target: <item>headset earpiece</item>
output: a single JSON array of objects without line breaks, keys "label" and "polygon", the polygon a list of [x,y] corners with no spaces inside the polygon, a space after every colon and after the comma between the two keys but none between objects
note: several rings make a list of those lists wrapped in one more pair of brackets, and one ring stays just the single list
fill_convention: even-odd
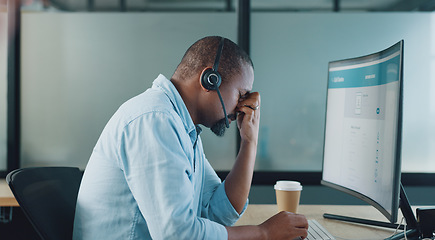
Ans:
[{"label": "headset earpiece", "polygon": [[208,90],[217,90],[221,84],[221,77],[219,73],[210,68],[207,68],[203,73],[201,79],[201,83],[204,88]]}]

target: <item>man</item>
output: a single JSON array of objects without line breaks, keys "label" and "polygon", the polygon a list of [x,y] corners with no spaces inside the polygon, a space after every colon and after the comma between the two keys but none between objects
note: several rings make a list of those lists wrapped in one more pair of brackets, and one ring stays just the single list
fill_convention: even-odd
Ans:
[{"label": "man", "polygon": [[[245,210],[253,173],[258,137],[260,114],[260,93],[251,93],[254,78],[253,65],[248,55],[230,40],[219,37],[206,37],[199,40],[188,49],[170,80],[161,75],[154,81],[152,88],[124,103],[109,121],[98,140],[85,171],[79,193],[76,210],[74,229],[74,239],[267,239],[292,239],[298,237],[306,237],[308,225],[304,216],[285,212],[280,213],[258,226],[247,226],[231,227]],[[205,157],[200,136],[200,124],[211,129],[216,135],[223,136],[226,125],[237,119],[241,140],[240,149],[233,168],[225,180],[221,182]],[[228,116],[225,109],[229,110]]]}]

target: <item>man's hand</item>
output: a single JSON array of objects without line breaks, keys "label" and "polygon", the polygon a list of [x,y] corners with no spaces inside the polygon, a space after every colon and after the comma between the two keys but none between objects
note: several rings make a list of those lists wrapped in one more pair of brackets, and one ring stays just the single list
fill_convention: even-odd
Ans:
[{"label": "man's hand", "polygon": [[257,226],[246,226],[226,227],[228,234],[228,240],[284,240],[303,239],[307,237],[308,223],[305,216],[288,212],[283,211],[273,216],[267,220],[263,223]]},{"label": "man's hand", "polygon": [[238,112],[238,116],[237,121],[240,132],[241,138],[242,141],[246,140],[251,142],[252,140],[256,144],[258,141],[259,126],[260,118],[260,106],[261,102],[260,95],[258,92],[251,93],[245,98],[238,103],[236,110]]},{"label": "man's hand", "polygon": [[305,216],[288,212],[283,211],[270,218],[259,226],[265,233],[266,239],[286,239],[286,240],[299,238],[303,239],[307,237],[308,224],[307,220]]}]

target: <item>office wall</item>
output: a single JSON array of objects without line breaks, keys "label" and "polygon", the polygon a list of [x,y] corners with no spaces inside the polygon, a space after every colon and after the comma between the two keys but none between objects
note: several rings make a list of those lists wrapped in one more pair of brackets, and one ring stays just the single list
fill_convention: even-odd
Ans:
[{"label": "office wall", "polygon": [[7,144],[7,35],[7,12],[2,11],[0,4],[0,172],[1,170],[5,171],[7,168],[7,154],[6,150]]},{"label": "office wall", "polygon": [[[236,13],[30,13],[24,13],[22,23],[22,166],[49,165],[72,165],[84,168],[94,145],[106,122],[122,102],[148,88],[155,77],[160,73],[170,77],[184,51],[192,42],[205,35],[223,35],[236,41]],[[347,14],[319,13],[251,13],[251,52],[256,72],[254,88],[262,93],[262,115],[257,164],[256,170],[312,171],[321,170],[321,163],[327,72],[328,61],[369,54],[390,46],[401,39],[405,39],[405,87],[403,165],[403,171],[435,172],[435,163],[432,159],[435,154],[435,129],[433,121],[435,105],[435,98],[430,93],[435,89],[433,68],[435,56],[434,51],[434,13],[351,13]],[[235,124],[223,139],[215,137],[206,130],[202,136],[206,153],[213,166],[219,170],[226,170],[231,168],[235,154]]]}]

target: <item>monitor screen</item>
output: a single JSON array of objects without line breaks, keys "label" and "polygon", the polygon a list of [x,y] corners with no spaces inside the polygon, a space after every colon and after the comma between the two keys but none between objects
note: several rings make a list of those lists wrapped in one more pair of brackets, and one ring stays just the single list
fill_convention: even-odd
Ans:
[{"label": "monitor screen", "polygon": [[398,212],[401,165],[400,157],[401,147],[402,107],[402,98],[403,40],[388,49],[362,57],[330,62],[328,72],[328,79],[323,164],[322,184],[345,192],[355,196],[374,206],[380,211],[392,222],[396,221]]}]

